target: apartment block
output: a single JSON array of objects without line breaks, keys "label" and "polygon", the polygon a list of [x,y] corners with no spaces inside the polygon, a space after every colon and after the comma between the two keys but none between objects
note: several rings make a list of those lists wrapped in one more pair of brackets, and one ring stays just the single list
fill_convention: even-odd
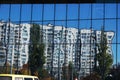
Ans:
[{"label": "apartment block", "polygon": [[[95,63],[95,54],[97,53],[96,48],[96,43],[99,43],[101,39],[101,32],[100,30],[86,29],[79,29],[71,27],[60,26],[52,25],[53,24],[44,25],[38,24],[40,25],[40,29],[42,32],[42,36],[43,42],[45,45],[45,52],[46,62],[44,65],[46,69],[48,69],[49,72],[53,66],[53,71],[55,74],[59,72],[58,71],[59,69],[61,74],[62,72],[62,68],[64,65],[67,66],[69,65],[69,62],[72,62],[74,66],[74,69],[81,75],[85,75],[89,74],[91,69],[94,67]],[[0,42],[2,42],[2,45],[0,45],[0,56],[3,56],[0,60],[4,62],[6,59],[6,53],[7,55],[7,59],[8,63],[12,66],[17,66],[22,67],[22,65],[28,62],[29,50],[28,46],[30,39],[30,27],[31,25],[27,23],[19,24],[17,24],[9,22],[0,22]],[[108,47],[107,52],[108,52],[112,55],[113,55],[112,48],[112,43],[111,45],[114,36],[114,32],[112,31],[105,31],[105,32],[107,39],[108,44],[107,45]],[[55,76],[57,76],[56,74]]]},{"label": "apartment block", "polygon": [[[67,28],[63,26],[56,26],[50,24],[46,25],[40,25],[43,30],[43,40],[46,46],[45,53],[46,57],[46,62],[45,66],[50,70],[51,66],[52,67],[55,69],[53,70],[56,74],[58,72],[58,68],[60,70],[66,62],[66,65],[67,67],[70,61],[73,63],[74,67],[79,74],[83,76],[84,74],[84,76],[90,73],[90,69],[91,71],[95,64],[95,54],[97,53],[96,50],[96,43],[99,43],[100,41],[101,31],[90,29],[83,29],[71,28],[69,27]],[[111,45],[113,37],[114,37],[114,32],[112,31],[105,31],[105,33],[107,37],[108,46],[108,50],[107,50],[110,54],[114,54],[112,52],[112,45]]]},{"label": "apartment block", "polygon": [[[30,37],[29,33],[30,35],[30,24],[24,23],[26,24],[16,24],[9,22],[1,22],[0,25],[0,29],[1,35],[0,33],[1,38],[0,36],[0,41],[2,42],[2,46],[4,49],[4,54],[5,56],[4,61],[7,59],[7,61],[10,65],[11,66],[18,67],[16,66],[22,67],[22,65],[28,62],[28,50],[29,52],[28,46]],[[7,58],[6,57],[7,54]]]}]

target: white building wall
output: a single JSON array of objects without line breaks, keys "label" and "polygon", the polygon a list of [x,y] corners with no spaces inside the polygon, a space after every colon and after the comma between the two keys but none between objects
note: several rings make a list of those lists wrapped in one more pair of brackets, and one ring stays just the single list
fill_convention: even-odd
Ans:
[{"label": "white building wall", "polygon": [[[29,52],[28,46],[30,45],[28,45],[30,37],[30,24],[22,24],[18,25],[13,23],[7,23],[9,22],[3,24],[7,24],[4,26],[5,31],[4,29],[5,37],[4,35],[5,42],[3,42],[5,46],[6,43],[6,48],[8,49],[8,53],[7,51],[8,55],[7,60],[11,66],[16,65],[17,63],[17,58],[19,53],[19,57],[18,59],[19,61],[18,66],[22,67],[23,64],[27,63],[28,59],[28,50]],[[8,40],[8,35],[9,37],[9,43]],[[18,51],[18,47],[19,45],[19,49]],[[10,25],[10,29],[9,28]],[[10,32],[8,31],[10,30]],[[20,42],[20,46],[19,44]]]},{"label": "white building wall", "polygon": [[[56,26],[49,24],[47,25],[40,25],[40,28],[43,29],[43,41],[45,44],[45,51],[46,61],[45,65],[46,67],[50,67],[51,65],[52,55],[53,57],[53,67],[58,67],[58,58],[60,58],[60,67],[62,67],[64,62],[65,54],[65,49],[67,56],[66,54],[67,66],[70,60],[71,61],[72,61],[74,65],[76,56],[75,58],[76,51],[75,51],[78,33],[78,29],[74,28],[66,28],[63,26]],[[20,61],[19,66],[21,66],[26,63],[27,63],[28,59],[28,55],[29,50],[28,47],[30,36],[30,24],[24,23],[26,24],[20,24],[20,28],[19,25],[10,23],[10,39],[9,37],[10,41],[11,45],[9,45],[9,50],[8,61],[12,61],[10,62],[12,65],[16,63],[18,51],[20,55],[18,60]],[[90,63],[91,60],[91,67],[93,67],[94,63],[94,53],[95,55],[94,46],[94,41],[95,39],[90,35],[95,36],[96,34],[96,40],[98,44],[100,41],[100,39],[101,31],[97,31],[88,29],[81,29],[80,32],[80,37],[82,46],[81,47],[81,68],[89,68],[87,69],[81,69],[82,72],[89,73]],[[108,50],[112,55],[112,49],[111,45],[114,34],[115,33],[111,31],[109,32],[105,32],[107,35],[107,42],[111,44],[108,44],[109,47]],[[20,42],[19,51],[17,45],[15,45],[15,43],[19,43],[19,38],[20,40]],[[54,51],[52,51],[52,47],[54,41]],[[9,26],[7,22],[7,31]],[[6,30],[6,36],[7,34],[8,30],[7,32]],[[7,41],[7,39],[8,37],[5,37]],[[90,53],[91,53],[91,59],[90,57]],[[53,33],[53,28],[54,30],[54,34]],[[53,40],[53,35],[54,37],[54,39]],[[66,43],[65,41],[66,38]],[[0,25],[2,25],[1,23]],[[18,37],[20,36],[20,38]],[[91,42],[91,46],[90,44]],[[90,52],[91,50],[92,52]],[[66,31],[68,32],[65,32]]]},{"label": "white building wall", "polygon": [[2,26],[4,26],[4,22],[0,22],[0,66],[3,66],[5,62],[5,53],[6,53],[4,45],[3,47],[3,42],[1,41],[4,41],[4,35],[5,35],[4,31],[4,27]]},{"label": "white building wall", "polygon": [[[59,64],[62,66],[63,65],[65,56],[65,51],[66,49],[67,58],[66,56],[67,64],[68,66],[69,61],[72,61],[74,65],[75,61],[75,47],[77,40],[78,29],[74,28],[66,28],[63,26],[54,26],[50,24],[48,25],[44,25],[42,26],[43,28],[44,33],[43,33],[45,37],[44,36],[44,41],[46,41],[46,45],[47,46],[46,49],[47,51],[45,51],[46,53],[46,56],[48,56],[46,62],[47,60],[47,62],[46,66],[48,63],[50,67],[51,65],[51,59],[52,54],[54,55],[53,58],[53,67],[58,67],[58,54],[61,53],[60,56],[60,62],[63,62]],[[98,43],[99,41],[100,36],[101,32],[102,31],[98,31],[87,29],[82,29],[80,30],[81,44],[82,44],[81,49],[81,68],[83,68],[83,71],[82,69],[80,70],[86,74],[89,74],[90,68],[93,68],[94,64],[94,60],[95,50],[94,51],[95,46],[95,42],[96,42],[94,37],[96,36],[96,39]],[[114,33],[112,32],[106,32],[107,36],[112,36],[111,39],[108,39],[109,42],[111,42],[114,35]],[[51,52],[52,50],[52,43],[53,41],[51,40],[54,40],[54,50],[55,51]],[[53,35],[53,26],[54,28],[54,39],[52,39]],[[109,50],[110,51],[112,52],[112,49],[110,44],[109,47],[110,45]],[[65,34],[66,34],[66,45],[64,44],[65,42]],[[49,47],[47,44],[49,44],[50,43],[51,44]],[[62,31],[63,33],[61,34],[60,32]],[[65,29],[67,32],[65,33]],[[50,50],[48,51],[48,47]],[[50,54],[47,54],[48,53],[50,52]],[[60,43],[60,47],[59,45]]]}]

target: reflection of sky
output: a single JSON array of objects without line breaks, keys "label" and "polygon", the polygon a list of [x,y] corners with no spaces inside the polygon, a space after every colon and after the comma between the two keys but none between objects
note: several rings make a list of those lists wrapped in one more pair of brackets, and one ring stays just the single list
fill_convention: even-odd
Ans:
[{"label": "reflection of sky", "polygon": [[[44,4],[36,5],[38,4],[33,5],[33,11],[32,11],[31,10],[31,5],[29,4],[23,4],[21,9],[20,8],[21,5],[17,4],[13,4],[11,7],[11,13],[10,17],[11,21],[20,21],[18,20],[26,21],[30,22],[30,20],[34,21],[38,21],[35,23],[39,23],[42,24],[42,20],[44,25],[50,23],[56,25],[61,25],[69,27],[82,28],[90,28],[91,25],[93,28],[94,29],[100,30],[103,25],[105,26],[105,30],[109,31],[113,31],[115,32],[115,36],[113,42],[114,43],[119,43],[119,44],[113,44],[113,47],[114,59],[117,59],[115,58],[117,52],[118,56],[118,60],[120,63],[120,36],[119,37],[120,31],[119,33],[120,27],[120,4],[116,5],[118,4],[92,4],[94,5],[88,4],[79,4],[81,5],[75,4],[68,4],[66,8],[66,4],[55,4],[57,5],[51,4]],[[0,6],[0,19],[8,20],[9,16],[9,9],[10,5],[6,4]],[[32,18],[31,17],[31,12],[32,12],[32,17]],[[20,13],[20,10],[22,11],[21,14]],[[20,15],[21,15],[21,17],[20,19]],[[56,6],[55,8],[53,7]],[[43,8],[44,6],[44,10]],[[67,20],[67,24],[66,22]],[[115,60],[114,61],[115,64]]]}]

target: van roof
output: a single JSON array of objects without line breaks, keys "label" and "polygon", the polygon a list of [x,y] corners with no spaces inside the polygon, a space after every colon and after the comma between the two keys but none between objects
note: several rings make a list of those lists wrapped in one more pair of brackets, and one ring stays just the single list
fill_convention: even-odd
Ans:
[{"label": "van roof", "polygon": [[20,78],[20,76],[25,77],[30,77],[39,78],[37,76],[27,75],[15,74],[0,74],[0,76],[17,76],[15,77],[19,76]]}]

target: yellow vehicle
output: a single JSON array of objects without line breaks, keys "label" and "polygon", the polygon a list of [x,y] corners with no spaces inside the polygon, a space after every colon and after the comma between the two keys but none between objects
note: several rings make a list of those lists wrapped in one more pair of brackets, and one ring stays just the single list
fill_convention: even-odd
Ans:
[{"label": "yellow vehicle", "polygon": [[39,80],[38,77],[34,76],[26,75],[12,74],[0,74],[0,80]]}]

